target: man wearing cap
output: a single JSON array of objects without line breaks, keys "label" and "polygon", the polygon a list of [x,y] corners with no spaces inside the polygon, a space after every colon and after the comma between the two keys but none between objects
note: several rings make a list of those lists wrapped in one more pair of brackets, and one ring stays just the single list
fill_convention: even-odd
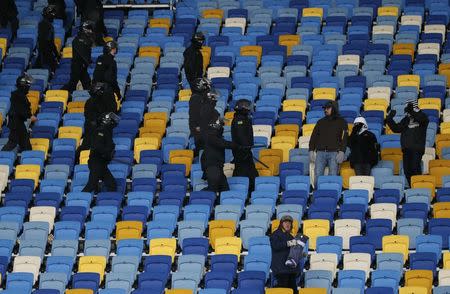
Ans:
[{"label": "man wearing cap", "polygon": [[325,116],[318,121],[315,126],[309,142],[309,148],[310,162],[315,164],[314,174],[315,176],[314,182],[316,185],[318,177],[324,175],[325,167],[329,167],[329,175],[337,175],[339,166],[344,160],[344,153],[347,147],[348,131],[347,123],[339,114],[338,104],[334,101],[328,101],[323,107]]},{"label": "man wearing cap", "polygon": [[286,215],[281,218],[279,226],[270,237],[270,240],[272,252],[272,258],[271,269],[276,279],[276,288],[288,288],[292,289],[294,294],[298,293],[296,280],[300,271],[298,259],[295,263],[290,262],[292,258],[291,249],[295,248],[297,255],[301,257],[304,245],[300,248],[302,241],[296,240],[292,234],[293,224],[293,217]]},{"label": "man wearing cap", "polygon": [[421,164],[423,153],[424,155],[426,140],[426,132],[429,121],[427,115],[419,109],[417,100],[409,100],[404,110],[406,116],[398,123],[396,123],[393,118],[397,115],[395,110],[391,110],[386,118],[386,122],[393,132],[397,133],[401,133],[401,146],[403,154],[403,170],[409,184],[412,176],[422,174]]}]

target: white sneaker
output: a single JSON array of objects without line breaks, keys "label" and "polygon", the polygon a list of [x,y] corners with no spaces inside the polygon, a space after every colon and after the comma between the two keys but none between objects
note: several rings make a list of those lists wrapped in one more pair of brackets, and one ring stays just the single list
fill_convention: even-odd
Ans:
[{"label": "white sneaker", "polygon": [[292,268],[296,268],[297,266],[297,262],[296,264],[295,260],[291,259],[288,259],[285,263],[285,265]]}]

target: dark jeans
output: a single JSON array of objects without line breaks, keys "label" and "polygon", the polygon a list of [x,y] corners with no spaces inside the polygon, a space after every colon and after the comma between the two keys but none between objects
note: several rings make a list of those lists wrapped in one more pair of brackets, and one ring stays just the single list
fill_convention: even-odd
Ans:
[{"label": "dark jeans", "polygon": [[93,158],[95,159],[89,159],[88,164],[89,169],[90,173],[88,182],[84,188],[83,188],[82,192],[93,192],[97,193],[99,191],[98,188],[99,180],[102,180],[108,191],[109,192],[113,192],[117,191],[117,187],[116,182],[107,165],[109,163],[105,160]]},{"label": "dark jeans", "polygon": [[409,184],[411,185],[411,177],[415,175],[421,175],[422,173],[421,163],[422,159],[423,153],[415,150],[407,149],[403,149],[403,170],[406,178]]},{"label": "dark jeans", "polygon": [[[8,142],[3,146],[2,151],[10,151],[14,149],[18,144],[21,152],[22,151],[32,150],[32,148],[28,131],[24,123],[14,123],[15,127],[10,129],[9,137],[8,138]],[[8,125],[11,126],[12,124]]]},{"label": "dark jeans", "polygon": [[298,294],[296,278],[297,274],[295,273],[287,273],[285,274],[278,274],[275,276],[277,281],[275,288],[288,288],[293,290],[294,292],[294,294]]},{"label": "dark jeans", "polygon": [[357,163],[353,164],[353,167],[357,176],[370,176],[371,172],[371,165],[367,163]]},{"label": "dark jeans", "polygon": [[208,186],[204,190],[212,191],[217,192],[227,191],[229,190],[229,186],[227,180],[227,179],[223,172],[223,166],[208,166],[206,169],[206,174]]},{"label": "dark jeans", "polygon": [[91,80],[87,70],[87,67],[82,64],[80,64],[76,62],[72,62],[71,69],[70,79],[68,83],[61,89],[66,90],[68,90],[70,93],[74,91],[79,81],[81,81],[84,90],[89,90],[91,84]]}]

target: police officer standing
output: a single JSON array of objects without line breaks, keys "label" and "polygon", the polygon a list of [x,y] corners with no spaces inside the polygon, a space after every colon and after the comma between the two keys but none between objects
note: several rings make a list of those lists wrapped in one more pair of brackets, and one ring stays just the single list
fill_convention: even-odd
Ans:
[{"label": "police officer standing", "polygon": [[98,186],[99,180],[102,180],[108,191],[112,192],[117,190],[117,186],[115,180],[108,167],[108,165],[112,159],[115,147],[112,137],[112,133],[113,129],[117,124],[119,120],[119,117],[113,113],[104,113],[99,117],[98,126],[94,134],[88,162],[88,165],[90,173],[88,182],[82,191],[85,192],[98,192]]},{"label": "police officer standing", "polygon": [[81,81],[82,85],[84,89],[89,89],[91,82],[90,77],[88,73],[88,67],[91,61],[91,47],[92,49],[94,35],[92,22],[83,22],[76,37],[74,39],[72,43],[72,47],[73,55],[71,63],[71,71],[70,80],[67,84],[63,86],[62,90],[67,90],[72,93],[76,88],[78,81]]},{"label": "police officer standing", "polygon": [[104,83],[98,82],[93,84],[89,92],[91,96],[86,102],[84,112],[85,119],[84,128],[84,137],[82,143],[79,148],[79,151],[91,149],[92,138],[96,130],[98,117],[104,113],[116,112],[117,106],[114,95],[108,85]]},{"label": "police officer standing", "polygon": [[96,66],[93,75],[93,83],[100,82],[107,83],[117,96],[119,101],[121,99],[121,95],[119,86],[117,80],[117,64],[114,58],[117,52],[117,43],[114,41],[107,41],[103,49],[103,54],[97,58]]},{"label": "police officer standing", "polygon": [[31,114],[31,106],[27,96],[31,85],[33,81],[32,77],[25,73],[16,79],[16,85],[17,89],[11,93],[10,101],[11,105],[8,114],[8,121],[7,125],[10,131],[8,141],[1,150],[4,151],[12,151],[18,144],[21,151],[31,150],[32,148],[30,143],[29,134],[25,123],[29,118],[32,122],[36,121],[36,117]]},{"label": "police officer standing", "polygon": [[205,41],[205,37],[202,32],[198,32],[194,34],[191,40],[191,45],[183,52],[184,58],[184,67],[187,80],[193,93],[199,90],[196,86],[196,80],[203,77],[203,56],[201,52],[201,49]]},{"label": "police officer standing", "polygon": [[95,42],[97,46],[103,46],[105,43],[102,37],[107,34],[107,31],[104,22],[104,15],[103,4],[101,0],[86,0],[82,1],[79,1],[79,6],[81,10],[81,22],[87,21],[91,21],[94,25],[95,38]]},{"label": "police officer standing", "polygon": [[254,145],[252,122],[250,115],[252,109],[250,100],[240,99],[236,104],[234,117],[231,126],[232,141],[243,147],[248,147],[245,149],[233,150],[234,161],[235,165],[233,176],[242,177],[249,177],[250,191],[254,191],[254,183],[255,179],[258,175],[253,159],[253,155],[250,148]]},{"label": "police officer standing", "polygon": [[19,21],[17,17],[18,13],[17,7],[14,0],[0,0],[0,25],[2,28],[6,28],[9,21],[9,23],[10,23],[13,36],[14,38],[16,35],[19,24]]},{"label": "police officer standing", "polygon": [[56,16],[56,8],[54,5],[50,5],[45,7],[42,14],[43,18],[39,24],[38,29],[38,54],[35,65],[36,68],[46,68],[50,69],[52,73],[55,72],[57,65],[57,60],[59,56],[59,53],[54,42],[55,35],[54,32],[53,21]]}]

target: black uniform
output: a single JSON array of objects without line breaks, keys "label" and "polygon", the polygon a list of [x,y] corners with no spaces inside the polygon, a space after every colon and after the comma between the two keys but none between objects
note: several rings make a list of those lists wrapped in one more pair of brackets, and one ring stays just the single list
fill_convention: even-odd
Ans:
[{"label": "black uniform", "polygon": [[66,7],[65,0],[48,0],[48,4],[50,5],[54,5],[56,8],[56,17],[54,18],[61,19],[64,21],[65,24],[66,19]]},{"label": "black uniform", "polygon": [[201,116],[200,113],[203,99],[203,95],[199,93],[194,93],[191,97],[189,101],[189,121],[190,135],[193,136],[195,144],[194,157],[198,156],[200,150],[204,149],[204,143],[201,136],[200,127],[200,120]]},{"label": "black uniform", "polygon": [[51,22],[47,19],[43,18],[39,24],[38,29],[38,55],[36,61],[35,67],[40,68],[49,68],[53,73],[56,69],[57,65],[57,59],[59,54],[54,41],[54,28]]},{"label": "black uniform", "polygon": [[14,37],[16,35],[19,24],[18,17],[17,19],[18,13],[17,7],[14,0],[0,0],[0,25],[2,28],[6,28],[9,22],[11,25],[11,29]]},{"label": "black uniform", "polygon": [[98,57],[93,75],[93,82],[100,82],[107,83],[120,100],[121,96],[120,89],[117,80],[117,64],[115,60],[113,55],[109,53],[105,53]]},{"label": "black uniform", "polygon": [[84,89],[89,89],[91,82],[90,77],[88,73],[88,67],[91,61],[91,54],[92,40],[84,33],[80,32],[75,38],[72,43],[73,53],[71,64],[71,70],[70,81],[62,89],[67,90],[72,93],[76,88],[78,81],[81,81],[82,85]]},{"label": "black uniform", "polygon": [[87,21],[91,21],[96,24],[94,28],[95,36],[95,42],[98,46],[102,46],[104,43],[103,36],[107,34],[107,30],[104,23],[104,14],[103,5],[101,0],[88,0],[84,1],[81,1],[80,6],[81,4],[81,18],[82,22]]},{"label": "black uniform", "polygon": [[231,149],[236,148],[236,144],[232,142],[226,141],[223,137],[223,128],[214,128],[210,126],[206,132],[205,139],[205,148],[204,152],[206,171],[206,175],[208,186],[203,190],[207,190],[217,192],[225,191],[229,190],[227,179],[224,174],[223,170],[225,159],[225,149]]},{"label": "black uniform", "polygon": [[202,54],[200,50],[201,49],[201,45],[197,43],[193,42],[190,47],[187,48],[184,52],[184,67],[187,80],[193,93],[197,92],[195,85],[196,80],[203,77],[203,58]]},{"label": "black uniform", "polygon": [[4,151],[9,151],[14,149],[18,144],[21,151],[31,150],[32,148],[30,143],[29,134],[27,129],[25,123],[31,116],[31,106],[29,101],[27,97],[28,90],[18,88],[17,90],[11,93],[10,103],[11,103],[10,109],[8,113],[8,123],[7,125],[10,131],[8,141],[1,150]]},{"label": "black uniform", "polygon": [[253,157],[250,147],[254,145],[253,131],[251,118],[247,115],[241,114],[236,112],[233,119],[231,127],[232,141],[236,143],[241,146],[248,146],[249,148],[237,150],[233,150],[234,161],[235,165],[233,176],[244,177],[248,177],[250,184],[250,191],[254,191],[254,183],[255,179],[258,175],[253,159]]},{"label": "black uniform", "polygon": [[107,166],[112,159],[115,146],[112,136],[112,126],[105,127],[98,127],[94,134],[88,162],[88,165],[90,173],[88,182],[82,191],[85,192],[98,192],[98,184],[99,180],[102,180],[108,191],[116,191],[117,189],[116,181]]},{"label": "black uniform", "polygon": [[353,129],[348,141],[351,152],[349,157],[350,165],[355,171],[356,176],[370,176],[371,168],[378,163],[379,154],[379,150],[377,141],[376,137],[373,133],[369,131],[366,120],[362,117],[359,117],[354,120]]}]

